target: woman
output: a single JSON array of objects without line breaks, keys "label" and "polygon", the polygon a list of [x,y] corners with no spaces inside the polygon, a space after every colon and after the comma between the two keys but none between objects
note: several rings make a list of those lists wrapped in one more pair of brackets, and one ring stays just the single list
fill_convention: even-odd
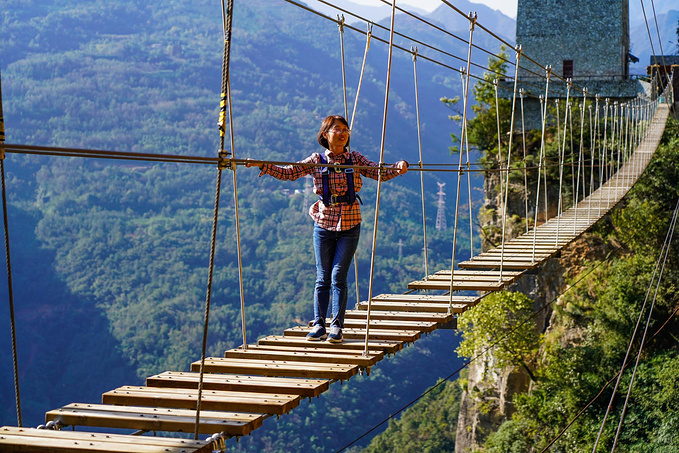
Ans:
[{"label": "woman", "polygon": [[[314,298],[314,326],[305,339],[312,341],[325,340],[334,343],[342,343],[342,332],[347,301],[347,274],[359,240],[361,218],[358,194],[362,186],[361,175],[374,179],[378,178],[379,166],[356,151],[348,152],[348,146],[351,132],[345,117],[334,115],[324,119],[317,136],[317,142],[327,150],[321,154],[315,153],[295,165],[281,166],[266,164],[246,163],[247,167],[258,166],[261,170],[260,175],[268,174],[280,180],[294,180],[309,174],[313,175],[315,193],[321,198],[310,207],[309,213],[315,223],[313,236],[317,273]],[[384,170],[382,179],[387,180],[407,172],[408,165],[407,161],[401,161]],[[373,167],[354,170],[350,167],[341,169],[304,165],[309,164],[337,164],[350,166]],[[333,316],[328,333],[326,329],[326,317],[331,295]]]}]

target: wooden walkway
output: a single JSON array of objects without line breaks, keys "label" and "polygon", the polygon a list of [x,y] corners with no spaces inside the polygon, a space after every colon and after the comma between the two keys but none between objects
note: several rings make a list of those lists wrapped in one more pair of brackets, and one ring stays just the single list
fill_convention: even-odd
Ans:
[{"label": "wooden walkway", "polygon": [[[346,380],[362,371],[368,371],[388,354],[393,354],[426,333],[455,321],[456,315],[479,302],[487,293],[507,288],[527,271],[536,269],[594,224],[624,196],[646,167],[659,143],[668,114],[668,107],[660,105],[645,139],[629,160],[613,178],[573,208],[505,244],[503,249],[495,248],[458,264],[459,268],[452,273],[452,293],[439,295],[421,294],[418,290],[439,290],[447,292],[451,290],[451,270],[442,270],[421,280],[408,283],[411,293],[378,295],[372,299],[368,351],[364,356],[367,301],[347,312],[343,343],[307,342],[304,337],[310,329],[307,325],[286,329],[281,336],[268,336],[247,347],[227,350],[224,357],[207,358],[201,406],[199,432],[206,435],[221,433],[225,437],[247,435],[260,426],[265,418],[286,413],[298,406],[304,398],[321,395],[333,382]],[[47,412],[46,421],[58,422],[60,427],[71,426],[125,429],[139,431],[194,432],[195,426],[199,362],[194,362],[190,372],[169,371],[147,378],[145,386],[123,386],[104,393],[101,404],[75,403]],[[0,432],[0,450],[4,452],[101,452],[105,451],[168,452],[212,452],[212,444],[204,441],[137,435],[118,435],[79,431],[1,427]],[[476,296],[458,296],[455,291],[478,291]]]}]

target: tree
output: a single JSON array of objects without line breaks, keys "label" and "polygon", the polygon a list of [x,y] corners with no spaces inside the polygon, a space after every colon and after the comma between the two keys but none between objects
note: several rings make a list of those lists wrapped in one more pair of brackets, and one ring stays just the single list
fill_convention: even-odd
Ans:
[{"label": "tree", "polygon": [[499,368],[510,366],[524,368],[532,380],[536,380],[532,368],[541,338],[535,328],[535,324],[531,319],[533,301],[521,293],[504,291],[491,294],[474,307],[468,310],[458,318],[458,327],[463,338],[457,350],[458,355],[468,357],[474,356],[483,350],[492,347],[493,355]]}]

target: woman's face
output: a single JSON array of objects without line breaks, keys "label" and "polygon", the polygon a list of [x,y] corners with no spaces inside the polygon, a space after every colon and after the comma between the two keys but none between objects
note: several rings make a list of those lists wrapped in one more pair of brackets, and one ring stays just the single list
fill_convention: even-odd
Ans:
[{"label": "woman's face", "polygon": [[350,137],[350,132],[346,125],[340,121],[336,120],[332,124],[330,128],[326,131],[324,135],[328,142],[329,148],[332,151],[336,153],[340,153],[344,151],[344,147],[347,143]]}]

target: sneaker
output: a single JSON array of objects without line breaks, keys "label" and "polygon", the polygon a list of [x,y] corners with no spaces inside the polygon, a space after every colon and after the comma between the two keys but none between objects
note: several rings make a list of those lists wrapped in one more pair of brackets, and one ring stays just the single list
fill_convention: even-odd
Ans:
[{"label": "sneaker", "polygon": [[321,325],[317,325],[315,326],[314,326],[310,333],[306,335],[306,340],[311,341],[321,341],[326,339],[327,335],[325,327]]},{"label": "sneaker", "polygon": [[336,326],[331,326],[330,330],[330,334],[328,336],[327,341],[331,343],[341,343],[343,340],[342,332],[340,328]]}]

